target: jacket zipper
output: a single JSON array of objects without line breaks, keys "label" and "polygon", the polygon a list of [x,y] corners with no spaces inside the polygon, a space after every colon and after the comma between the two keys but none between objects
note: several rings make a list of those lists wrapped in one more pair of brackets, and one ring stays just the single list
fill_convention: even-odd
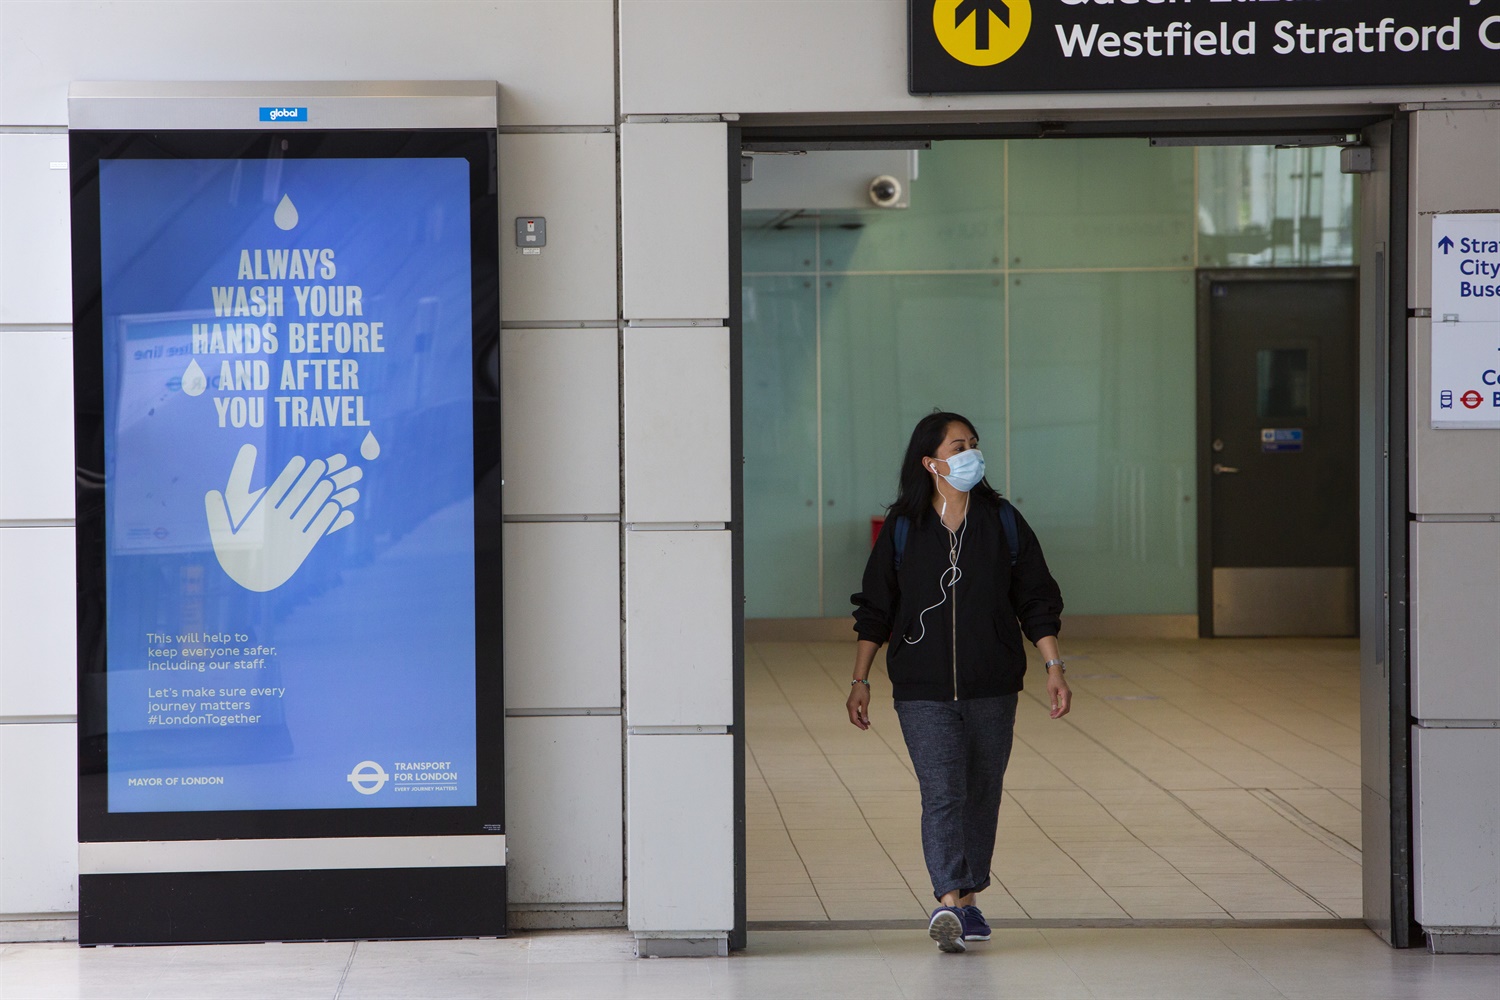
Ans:
[{"label": "jacket zipper", "polygon": [[[954,579],[950,587],[951,595],[951,640],[950,647],[952,659],[953,691],[953,701],[959,700],[958,687],[956,634],[957,611],[956,600],[956,589],[957,579]],[[954,564],[956,569],[956,559]]]}]

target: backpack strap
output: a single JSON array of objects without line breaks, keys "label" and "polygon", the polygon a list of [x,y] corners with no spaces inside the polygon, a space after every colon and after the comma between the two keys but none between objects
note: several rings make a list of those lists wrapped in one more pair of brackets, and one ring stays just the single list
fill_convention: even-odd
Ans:
[{"label": "backpack strap", "polygon": [[[1010,554],[1010,564],[1013,568],[1018,561],[1019,541],[1015,509],[1008,500],[1001,498],[1000,515]],[[893,530],[894,554],[894,568],[899,571],[903,558],[911,523],[908,517],[902,515],[897,517]]]},{"label": "backpack strap", "polygon": [[1007,499],[1001,498],[1000,516],[1008,545],[1012,568],[1018,560],[1019,546],[1018,531],[1015,508]]}]

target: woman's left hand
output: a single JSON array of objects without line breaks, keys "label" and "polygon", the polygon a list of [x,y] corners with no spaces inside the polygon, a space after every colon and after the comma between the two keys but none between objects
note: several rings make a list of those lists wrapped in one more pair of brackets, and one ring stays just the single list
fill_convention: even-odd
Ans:
[{"label": "woman's left hand", "polygon": [[1048,671],[1047,687],[1049,699],[1050,715],[1051,719],[1060,719],[1069,713],[1071,706],[1071,691],[1064,676],[1061,668],[1053,668]]}]

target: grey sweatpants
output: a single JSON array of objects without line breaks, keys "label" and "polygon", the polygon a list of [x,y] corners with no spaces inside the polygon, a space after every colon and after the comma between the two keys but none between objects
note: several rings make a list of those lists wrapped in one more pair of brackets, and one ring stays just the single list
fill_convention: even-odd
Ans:
[{"label": "grey sweatpants", "polygon": [[988,888],[1004,777],[1012,747],[1018,695],[948,701],[895,701],[896,710],[919,783],[922,806],[921,831],[925,860],[937,900],[952,890],[964,895]]}]

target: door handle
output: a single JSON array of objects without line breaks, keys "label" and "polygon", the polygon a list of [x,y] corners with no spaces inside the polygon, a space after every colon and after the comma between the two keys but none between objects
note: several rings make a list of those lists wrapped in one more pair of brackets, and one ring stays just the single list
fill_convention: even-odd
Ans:
[{"label": "door handle", "polygon": [[1240,472],[1239,468],[1225,465],[1216,462],[1211,469],[1215,475],[1236,474]]}]

